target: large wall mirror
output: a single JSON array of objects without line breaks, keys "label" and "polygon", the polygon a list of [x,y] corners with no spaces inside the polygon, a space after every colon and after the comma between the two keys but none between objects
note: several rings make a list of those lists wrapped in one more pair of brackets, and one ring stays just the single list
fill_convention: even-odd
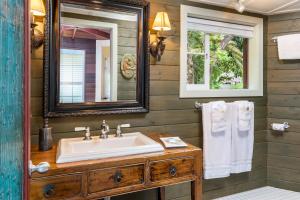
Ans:
[{"label": "large wall mirror", "polygon": [[52,1],[48,0],[49,12],[47,16],[46,32],[47,36],[45,47],[45,54],[44,73],[45,77],[44,106],[45,117],[52,117],[72,115],[103,114],[116,113],[148,112],[149,78],[148,33],[148,23],[149,3],[145,1],[119,0],[58,0]]}]

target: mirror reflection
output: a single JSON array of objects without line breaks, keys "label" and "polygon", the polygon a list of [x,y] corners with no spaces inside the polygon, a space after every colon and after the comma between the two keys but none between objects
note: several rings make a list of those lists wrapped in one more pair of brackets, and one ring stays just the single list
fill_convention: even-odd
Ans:
[{"label": "mirror reflection", "polygon": [[131,101],[136,101],[137,69],[136,57],[137,47],[137,13],[132,13],[101,9],[97,10],[90,10],[66,4],[61,4],[60,40],[60,54],[59,83],[59,103],[77,103],[100,102]]}]

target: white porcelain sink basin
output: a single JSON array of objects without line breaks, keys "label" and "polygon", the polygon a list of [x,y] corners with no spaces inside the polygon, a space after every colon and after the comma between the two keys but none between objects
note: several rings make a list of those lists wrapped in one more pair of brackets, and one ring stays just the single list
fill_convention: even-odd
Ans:
[{"label": "white porcelain sink basin", "polygon": [[105,158],[113,157],[130,155],[148,153],[156,152],[160,152],[164,150],[163,146],[155,141],[139,132],[123,134],[123,137],[118,138],[111,136],[107,139],[101,139],[98,137],[93,137],[93,139],[89,141],[86,141],[82,138],[78,138],[62,139],[59,141],[56,158],[57,158],[56,163],[64,163],[77,161],[98,159]]}]

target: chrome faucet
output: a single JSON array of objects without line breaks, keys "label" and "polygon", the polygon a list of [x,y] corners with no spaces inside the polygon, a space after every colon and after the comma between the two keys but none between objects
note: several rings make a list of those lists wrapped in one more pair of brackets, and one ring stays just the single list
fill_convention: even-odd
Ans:
[{"label": "chrome faucet", "polygon": [[128,128],[132,126],[129,124],[122,124],[117,126],[117,130],[115,136],[116,137],[122,137],[122,132],[121,128]]},{"label": "chrome faucet", "polygon": [[83,140],[92,140],[92,138],[90,132],[90,127],[75,127],[75,130],[76,132],[81,131],[85,131],[85,138],[84,136]]},{"label": "chrome faucet", "polygon": [[103,120],[101,127],[101,131],[100,138],[103,139],[107,139],[108,138],[108,134],[110,131],[109,125],[107,124],[105,120]]}]

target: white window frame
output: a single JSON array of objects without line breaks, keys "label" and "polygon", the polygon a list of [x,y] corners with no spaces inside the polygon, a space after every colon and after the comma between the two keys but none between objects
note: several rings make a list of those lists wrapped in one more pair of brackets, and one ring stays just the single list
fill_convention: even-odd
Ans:
[{"label": "white window frame", "polygon": [[[104,100],[101,98],[103,98],[105,91],[102,90],[103,86],[102,84],[103,82],[103,78],[105,75],[103,77],[104,69],[103,71],[104,66],[102,66],[103,61],[102,58],[102,48],[105,47],[109,47],[110,49],[111,41],[109,40],[96,40],[96,84],[95,93],[96,91],[95,100],[96,102],[100,102]],[[107,100],[112,101],[116,101],[117,99],[117,94],[113,92],[114,96],[113,98],[110,98]],[[109,61],[110,63],[110,60]],[[110,69],[110,66],[109,67]],[[110,88],[110,85],[109,86]]]},{"label": "white window frame", "polygon": [[[181,5],[181,29],[180,36],[181,40],[180,45],[180,98],[210,97],[235,97],[258,96],[263,96],[263,19],[255,17],[213,10],[196,7]],[[205,74],[205,80],[206,86],[200,85],[190,85],[187,81],[187,44],[188,18],[191,17],[196,17],[196,18],[220,21],[237,24],[246,25],[253,27],[253,37],[248,39],[249,43],[248,56],[248,89],[209,89],[209,82],[207,82],[207,76],[211,76],[209,73]]]}]

